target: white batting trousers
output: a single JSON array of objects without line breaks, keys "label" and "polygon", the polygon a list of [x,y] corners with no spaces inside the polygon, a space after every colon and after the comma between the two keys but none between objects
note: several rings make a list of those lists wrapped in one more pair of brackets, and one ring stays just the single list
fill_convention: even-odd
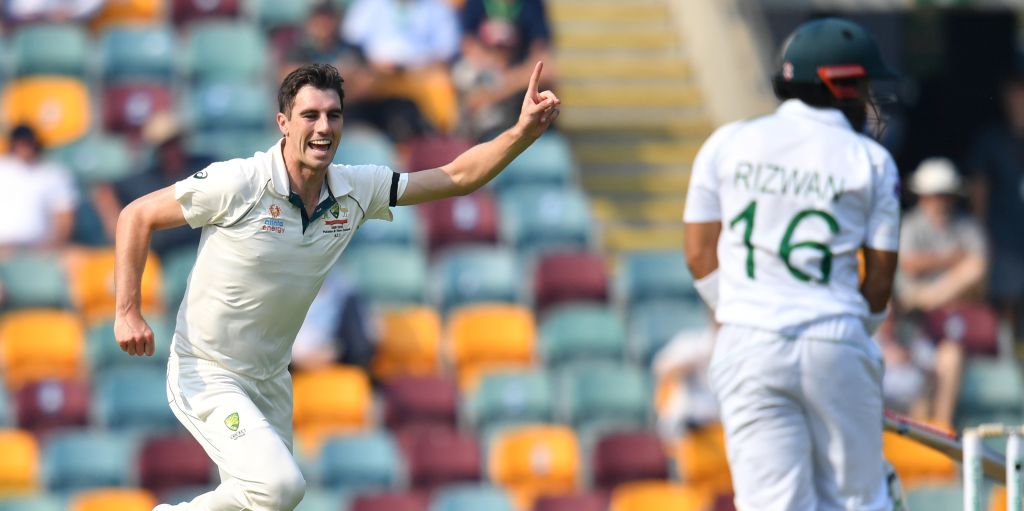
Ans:
[{"label": "white batting trousers", "polygon": [[174,414],[199,442],[220,470],[221,484],[211,492],[198,496],[190,502],[170,508],[183,511],[292,511],[305,494],[306,483],[292,454],[292,383],[288,371],[266,380],[255,380],[241,376],[209,361],[172,354],[168,366],[168,400]]},{"label": "white batting trousers", "polygon": [[709,371],[710,384],[721,406],[728,455],[738,508],[745,511],[888,511],[891,507],[883,468],[882,445],[882,357],[879,348],[853,317],[817,323],[812,336],[807,330],[788,336],[743,326],[725,325],[719,331]]}]

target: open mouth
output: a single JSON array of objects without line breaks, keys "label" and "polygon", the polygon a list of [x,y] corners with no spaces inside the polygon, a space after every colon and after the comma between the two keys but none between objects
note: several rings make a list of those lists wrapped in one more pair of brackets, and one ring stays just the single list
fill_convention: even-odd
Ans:
[{"label": "open mouth", "polygon": [[331,141],[328,139],[315,139],[310,141],[307,145],[311,150],[325,153],[330,150],[331,146]]}]

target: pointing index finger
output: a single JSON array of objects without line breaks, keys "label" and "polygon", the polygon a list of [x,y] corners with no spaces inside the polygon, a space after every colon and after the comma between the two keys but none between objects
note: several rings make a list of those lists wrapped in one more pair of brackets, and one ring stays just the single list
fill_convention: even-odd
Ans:
[{"label": "pointing index finger", "polygon": [[530,96],[535,103],[539,103],[542,99],[539,94],[538,85],[541,72],[543,68],[543,61],[538,61],[536,64],[529,83],[528,90]]}]

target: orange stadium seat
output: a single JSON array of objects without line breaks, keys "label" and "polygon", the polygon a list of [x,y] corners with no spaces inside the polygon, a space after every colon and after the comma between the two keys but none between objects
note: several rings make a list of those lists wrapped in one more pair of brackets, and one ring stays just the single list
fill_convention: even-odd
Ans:
[{"label": "orange stadium seat", "polygon": [[0,429],[0,455],[0,500],[8,496],[31,493],[38,488],[40,461],[39,449],[35,438],[29,433],[21,430],[11,429]]},{"label": "orange stadium seat", "polygon": [[692,431],[679,442],[675,460],[684,481],[694,486],[704,488],[714,493],[729,493],[733,491],[725,445],[724,431],[721,424],[714,424]]},{"label": "orange stadium seat", "polygon": [[90,28],[95,31],[100,31],[111,25],[122,24],[143,24],[147,25],[159,23],[166,17],[165,1],[160,0],[106,0],[100,10],[92,19],[90,23]]},{"label": "orange stadium seat", "polygon": [[695,487],[662,481],[641,481],[627,483],[615,489],[612,494],[609,511],[662,511],[666,510],[681,511],[705,511],[712,502],[713,494],[705,490]]},{"label": "orange stadium seat", "polygon": [[80,377],[84,367],[85,340],[83,327],[78,316],[71,312],[43,309],[29,309],[9,313],[0,318],[0,345],[5,379],[8,389],[16,390],[28,382],[44,379],[74,379]]},{"label": "orange stadium seat", "polygon": [[[114,248],[104,248],[85,251],[73,258],[70,264],[72,299],[83,315],[86,322],[91,324],[113,315],[115,303],[114,288]],[[143,312],[159,312],[161,308],[160,290],[161,270],[159,260],[155,254],[149,253],[142,276],[141,303]]]},{"label": "orange stadium seat", "polygon": [[419,375],[436,374],[439,370],[441,338],[441,320],[436,310],[429,307],[412,307],[385,311],[382,314],[382,330],[372,365],[373,375],[378,379],[387,380],[400,375]]},{"label": "orange stadium seat", "polygon": [[30,124],[37,130],[42,141],[47,147],[58,146],[75,140],[83,136],[89,130],[91,119],[89,93],[86,86],[82,81],[69,77],[47,76],[35,76],[14,80],[5,87],[2,102],[3,122],[6,127],[24,123]]},{"label": "orange stadium seat", "polygon": [[71,498],[68,511],[151,511],[153,507],[157,505],[157,501],[154,495],[146,490],[123,488],[102,488],[80,492]]},{"label": "orange stadium seat", "polygon": [[[883,437],[883,456],[892,464],[905,487],[933,481],[944,482],[955,482],[957,475],[957,467],[955,462],[940,453],[912,440],[890,432],[884,432]],[[935,427],[948,430],[950,428],[935,424]]]},{"label": "orange stadium seat", "polygon": [[325,368],[301,372],[295,375],[293,382],[294,396],[293,421],[297,440],[301,448],[308,453],[317,453],[326,436],[360,430],[368,426],[371,418],[372,400],[370,382],[365,372],[356,367],[336,365]]},{"label": "orange stadium seat", "polygon": [[502,431],[493,440],[489,450],[488,463],[488,472],[491,480],[507,489],[522,509],[530,509],[536,496],[574,493],[577,488],[577,481],[582,465],[579,445],[574,430],[568,426],[556,425],[528,425]]},{"label": "orange stadium seat", "polygon": [[428,68],[423,70],[411,71],[400,74],[381,83],[376,91],[380,97],[397,97],[409,99],[415,103],[426,118],[433,126],[443,133],[449,133],[455,128],[458,118],[458,104],[455,90],[450,74],[446,69],[436,68]]},{"label": "orange stadium seat", "polygon": [[448,323],[448,334],[451,356],[457,371],[460,388],[464,390],[472,388],[482,373],[486,370],[507,367],[527,367],[533,362],[536,339],[536,330],[534,318],[530,310],[523,306],[506,304],[486,303],[461,307],[453,312]]}]

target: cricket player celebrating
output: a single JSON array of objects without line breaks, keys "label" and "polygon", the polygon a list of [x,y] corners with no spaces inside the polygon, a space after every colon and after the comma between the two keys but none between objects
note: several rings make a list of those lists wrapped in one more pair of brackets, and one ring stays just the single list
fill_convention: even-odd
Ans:
[{"label": "cricket player celebrating", "polygon": [[[898,173],[892,158],[882,146],[863,134],[868,109],[873,109],[868,80],[891,76],[872,37],[859,25],[834,17],[801,24],[784,44],[774,87],[783,104],[771,115],[725,125],[710,136],[694,161],[684,216],[686,257],[699,293],[715,309],[720,328],[709,371],[710,384],[720,403],[737,505],[742,510],[773,511],[892,510],[882,458],[882,357],[871,336],[886,307],[895,270],[899,228]],[[859,280],[857,252],[863,249],[866,271],[863,283]]]},{"label": "cricket player celebrating", "polygon": [[445,166],[410,174],[397,174],[387,167],[332,165],[343,129],[343,81],[335,67],[319,64],[301,67],[286,77],[279,90],[276,121],[284,138],[266,151],[248,158],[216,163],[186,179],[134,201],[121,212],[116,231],[116,341],[128,355],[153,355],[155,338],[140,313],[140,282],[152,231],[186,224],[203,229],[197,257],[177,319],[168,368],[168,400],[174,413],[216,463],[222,478],[220,486],[186,504],[157,506],[156,510],[235,511],[279,511],[295,509],[307,486],[292,455],[292,387],[288,367],[292,343],[323,280],[361,224],[370,219],[392,219],[390,206],[414,204],[470,193],[487,183],[546,130],[558,115],[559,99],[550,91],[538,92],[542,63],[537,62],[517,123],[498,137],[470,149]]}]

